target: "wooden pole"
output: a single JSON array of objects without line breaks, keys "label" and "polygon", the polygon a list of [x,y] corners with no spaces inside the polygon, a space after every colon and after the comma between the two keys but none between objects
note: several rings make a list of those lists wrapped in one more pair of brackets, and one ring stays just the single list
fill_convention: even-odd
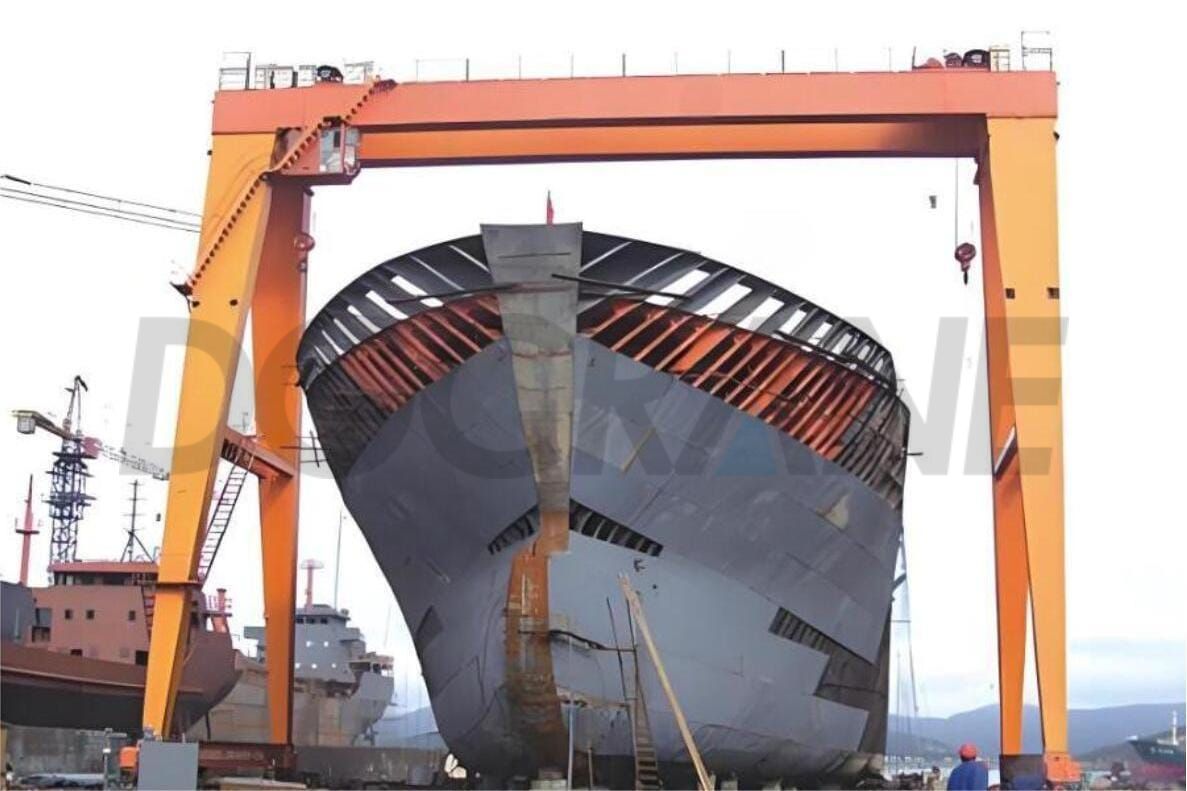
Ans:
[{"label": "wooden pole", "polygon": [[641,603],[626,574],[619,574],[619,581],[628,606],[639,625],[641,634],[657,672],[658,676],[674,715],[683,740],[692,760],[697,773],[700,789],[704,791],[712,791],[713,788],[696,746],[681,708],[666,673],[643,612]]}]

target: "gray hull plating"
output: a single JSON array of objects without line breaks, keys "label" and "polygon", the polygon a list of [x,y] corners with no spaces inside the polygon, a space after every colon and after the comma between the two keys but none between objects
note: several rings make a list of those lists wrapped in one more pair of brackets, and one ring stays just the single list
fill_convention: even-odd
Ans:
[{"label": "gray hull plating", "polygon": [[[593,751],[597,767],[629,766],[632,744],[616,643],[629,646],[626,609],[616,584],[619,572],[631,575],[706,765],[720,775],[808,782],[855,777],[884,750],[886,628],[901,516],[859,481],[796,441],[703,392],[579,336],[574,343],[573,501],[663,546],[657,556],[573,531],[568,551],[552,556],[549,575],[553,667],[560,699],[581,701],[574,716],[576,749]],[[505,610],[512,559],[531,536],[495,547],[491,542],[537,506],[537,495],[517,404],[509,343],[502,338],[420,392],[389,417],[338,484],[394,591],[416,644],[440,733],[468,768],[498,778],[535,774],[533,752],[514,724],[506,687]],[[653,669],[641,655],[639,672],[660,763],[677,772],[688,757]],[[786,637],[773,627],[783,610],[808,626]],[[622,654],[627,676],[633,674],[632,654]]]}]

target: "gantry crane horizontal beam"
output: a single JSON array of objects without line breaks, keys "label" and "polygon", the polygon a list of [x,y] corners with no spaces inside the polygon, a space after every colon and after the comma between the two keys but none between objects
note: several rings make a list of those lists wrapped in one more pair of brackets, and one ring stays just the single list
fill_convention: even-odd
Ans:
[{"label": "gantry crane horizontal beam", "polygon": [[[169,728],[186,638],[187,585],[193,585],[217,458],[229,437],[225,424],[237,353],[251,308],[258,424],[270,444],[272,475],[261,478],[261,515],[272,740],[287,743],[291,733],[292,627],[295,591],[300,404],[293,363],[304,316],[311,184],[348,184],[363,167],[504,162],[746,157],[965,156],[977,158],[982,237],[993,475],[1002,742],[1004,755],[1021,752],[1022,689],[1028,602],[1031,609],[1047,778],[1062,783],[1079,776],[1067,753],[1061,349],[1055,166],[1056,78],[1052,72],[1005,72],[970,69],[927,69],[901,73],[836,73],[594,78],[402,84],[376,80],[365,85],[324,83],[302,88],[222,92],[215,95],[212,152],[197,264],[189,281],[191,313],[160,573],[161,586],[146,681],[145,724],[164,734]],[[358,146],[335,157],[332,147],[355,135]]]},{"label": "gantry crane horizontal beam", "polygon": [[[571,125],[578,122],[592,126],[635,122],[647,125],[682,123],[724,123],[734,121],[808,121],[970,117],[1054,118],[1057,114],[1055,73],[1049,72],[995,72],[972,69],[927,69],[907,72],[702,75],[410,83],[376,95],[351,120],[365,132]],[[304,128],[336,114],[357,95],[359,86],[322,83],[309,88],[220,92],[215,98],[213,134],[274,132],[278,128]]]}]

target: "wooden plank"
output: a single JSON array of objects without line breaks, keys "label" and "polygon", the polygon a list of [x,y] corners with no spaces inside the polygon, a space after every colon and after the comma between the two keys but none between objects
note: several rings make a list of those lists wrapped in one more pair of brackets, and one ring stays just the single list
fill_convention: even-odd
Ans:
[{"label": "wooden plank", "polygon": [[701,791],[712,791],[713,787],[691,734],[685,717],[670,683],[653,639],[640,602],[626,574],[619,574],[619,581],[625,598],[634,618],[638,622],[644,641],[657,672],[658,676],[674,715],[686,747],[696,770]]}]

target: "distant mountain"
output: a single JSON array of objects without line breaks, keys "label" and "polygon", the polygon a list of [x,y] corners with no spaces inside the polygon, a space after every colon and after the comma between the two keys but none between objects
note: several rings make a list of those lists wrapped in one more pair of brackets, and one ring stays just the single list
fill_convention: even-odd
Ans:
[{"label": "distant mountain", "polygon": [[[964,742],[973,742],[985,755],[997,755],[1000,751],[998,706],[990,705],[944,718],[917,718],[908,725],[906,719],[893,714],[889,717],[888,752],[896,755],[895,748],[913,745],[920,751],[909,754],[931,756],[936,748],[950,755]],[[1162,704],[1142,704],[1089,709],[1071,709],[1068,715],[1069,748],[1073,755],[1080,755],[1124,741],[1133,736],[1168,731],[1172,711],[1178,710],[1180,723],[1185,721],[1185,703],[1166,703]],[[1041,731],[1037,706],[1025,706],[1024,710],[1023,747],[1025,752],[1041,752]]]}]

